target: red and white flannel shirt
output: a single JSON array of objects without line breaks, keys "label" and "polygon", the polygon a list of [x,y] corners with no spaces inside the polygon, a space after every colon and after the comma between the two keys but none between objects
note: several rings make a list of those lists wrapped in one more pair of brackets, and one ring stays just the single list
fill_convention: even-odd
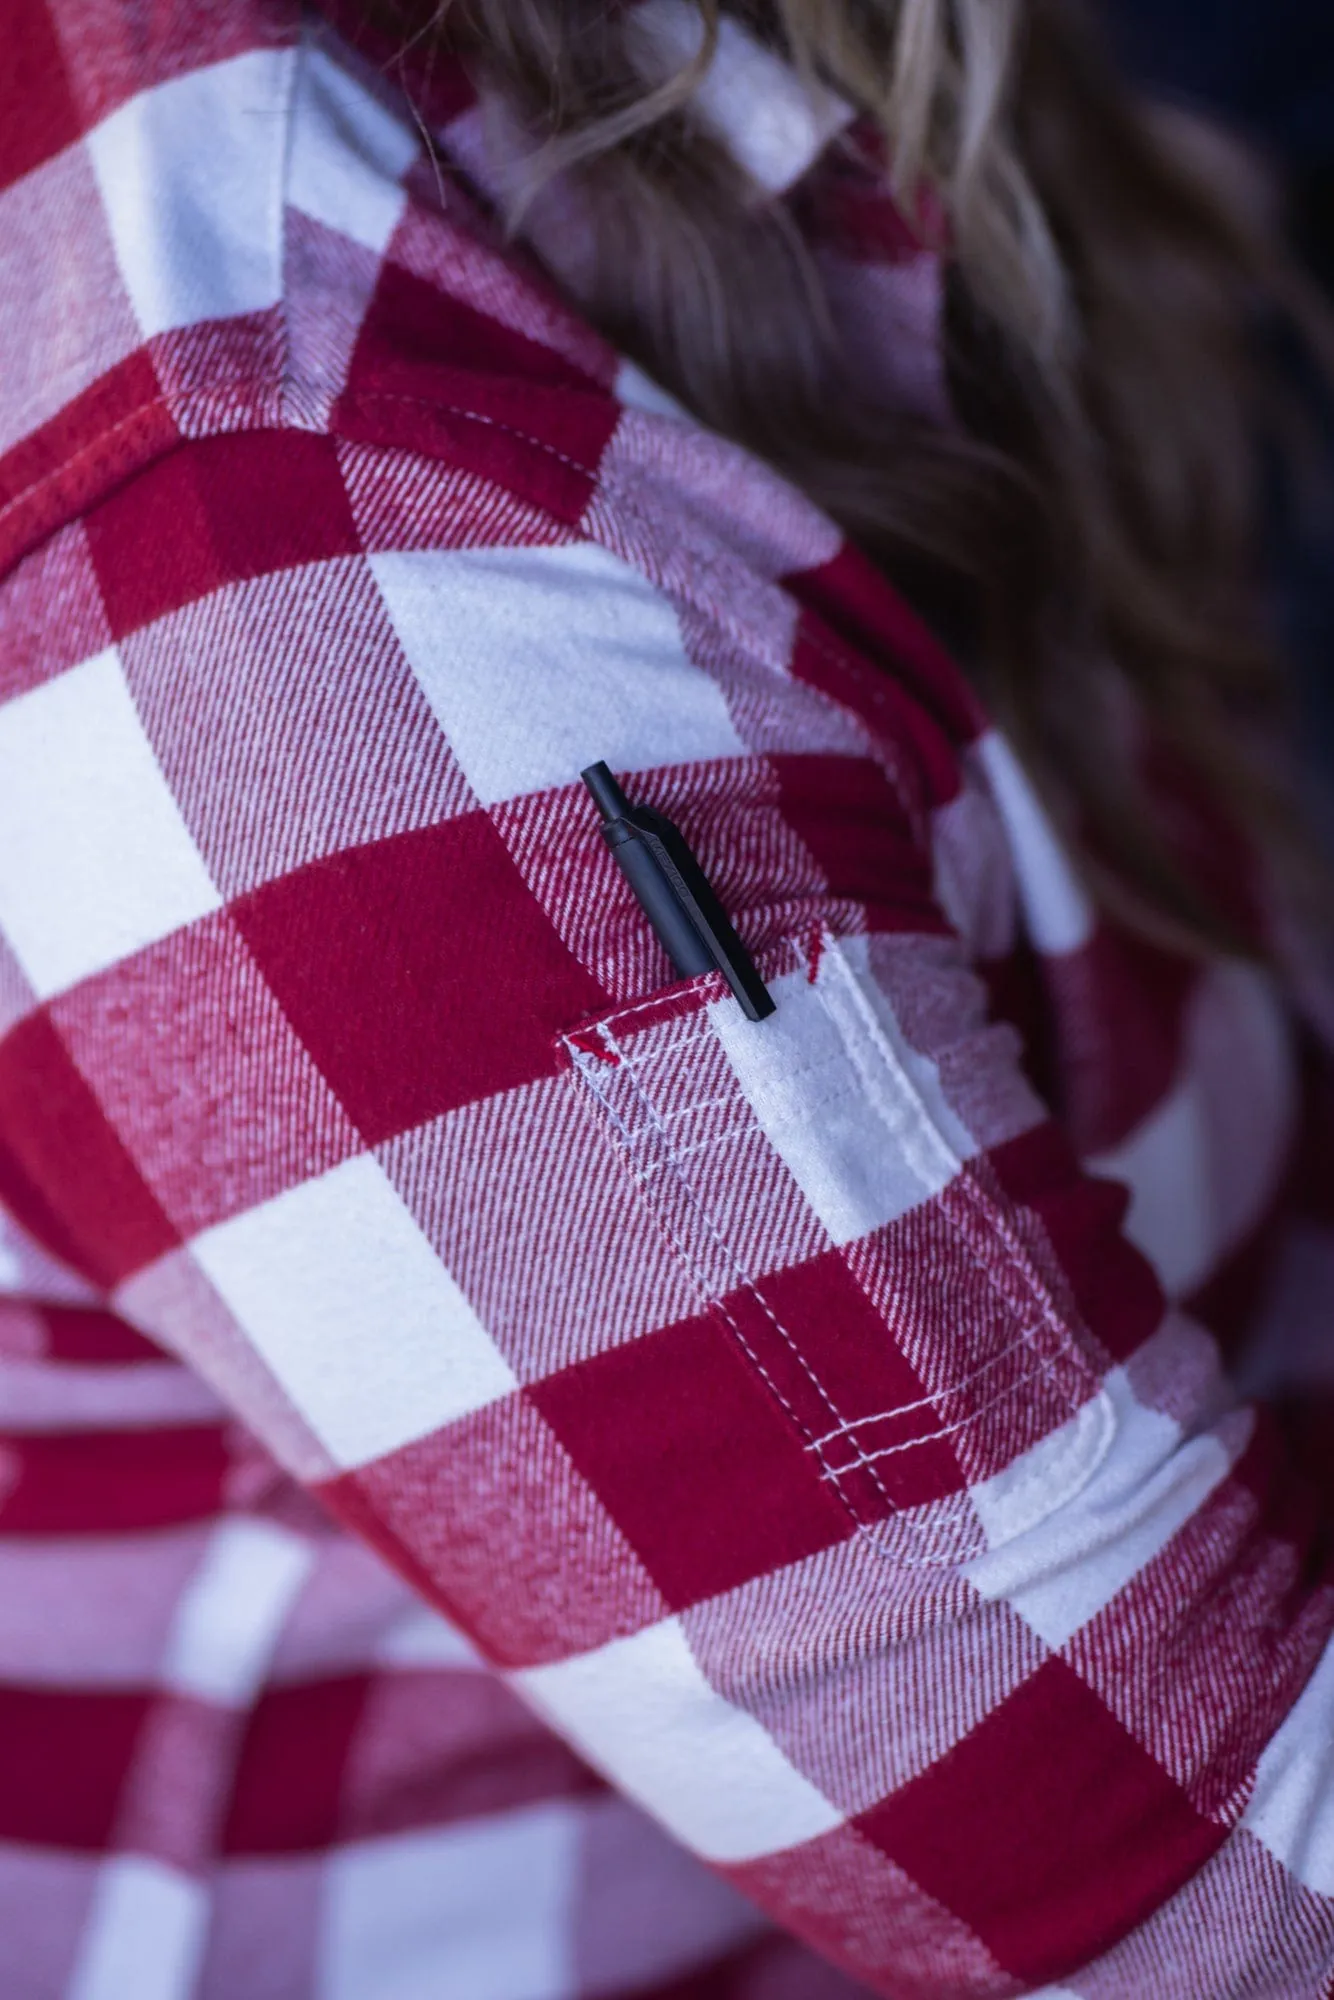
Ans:
[{"label": "red and white flannel shirt", "polygon": [[[1006,745],[910,610],[808,502],[742,452],[685,420],[498,237],[479,195],[486,120],[452,73],[431,86],[447,160],[432,164],[393,92],[287,0],[4,0],[0,85],[0,1986],[2,2000],[723,2000],[1317,1997],[1334,1976],[1334,1593],[1321,1553],[1321,1494],[1300,1484],[1278,1418],[1241,1398],[1227,1359],[1249,1342],[1252,1377],[1318,1370],[1334,1316],[1332,1204],[1293,1020],[1270,979],[1240,964],[1194,965],[1129,938],[1096,915]],[[598,757],[684,828],[770,985],[778,1010],[752,1025],[715,976],[676,981],[599,836],[577,772]],[[929,320],[935,271],[836,157],[801,175],[868,370],[891,327]],[[901,394],[936,395],[930,358],[894,336]]]}]

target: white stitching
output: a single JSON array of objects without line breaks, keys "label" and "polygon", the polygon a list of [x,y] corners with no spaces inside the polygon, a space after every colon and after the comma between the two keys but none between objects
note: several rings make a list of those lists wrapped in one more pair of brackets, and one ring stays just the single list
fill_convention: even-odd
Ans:
[{"label": "white stitching", "polygon": [[[660,1060],[663,1050],[655,1050],[650,1058],[638,1059],[626,1055],[615,1040],[614,1029],[617,1017],[608,1015],[591,1027],[571,1030],[561,1037],[573,1056],[588,1056],[591,1052],[582,1046],[577,1037],[596,1034],[606,1047],[616,1049],[615,1061],[617,1066],[630,1070],[644,1066],[644,1060]],[[703,1027],[692,1027],[690,1033],[672,1040],[670,1047],[673,1054],[706,1040],[716,1039],[712,1026],[706,1023]],[[675,1025],[673,1019],[665,1019],[661,1025],[665,1031]]]},{"label": "white stitching", "polygon": [[[751,1275],[744,1269],[685,1175],[677,1170],[677,1177],[704,1223],[709,1235],[743,1286],[753,1297],[791,1353],[834,1419],[840,1423],[845,1421],[836,1405],[787,1330],[781,1324],[758,1290]],[[641,1086],[632,1079],[632,1087],[640,1097],[651,1119],[658,1124],[668,1159],[665,1163],[675,1168],[677,1156],[668,1134],[658,1118],[655,1107]],[[810,1433],[736,1328],[744,1347],[804,1435],[809,1439]]]},{"label": "white stitching", "polygon": [[[987,1283],[1007,1313],[1014,1313],[1014,1302],[999,1286],[993,1263],[982,1253],[998,1240],[1006,1255],[1007,1266],[1022,1287],[1037,1319],[1023,1321],[1021,1335],[1039,1359],[1043,1359],[1031,1336],[1042,1323],[1058,1342],[1058,1355],[1044,1358],[1049,1368],[1058,1360],[1074,1360],[1072,1340],[1003,1218],[985,1200],[969,1172],[970,1162],[965,1161],[946,1144],[944,1137],[933,1125],[929,1128],[954,1169],[948,1184],[983,1221],[982,1241],[976,1244],[962,1219],[945,1206],[941,1211],[954,1230],[969,1261]],[[837,945],[838,941],[830,938],[825,956],[851,999],[861,1025],[887,1070],[900,1068]],[[817,984],[816,995],[835,1031],[846,1042],[846,1034],[829,1004],[828,993]]]},{"label": "white stitching", "polygon": [[[734,1122],[686,1147],[673,1148],[675,1157],[682,1158],[730,1143],[747,1136],[757,1136],[769,1143],[762,1127],[753,1119],[743,1124]],[[743,1091],[735,1097],[713,1099],[699,1107],[692,1106],[663,1118],[661,1122],[664,1129],[692,1117],[696,1110],[716,1109],[721,1104],[743,1101],[748,1102]],[[831,1093],[822,1101],[822,1110],[842,1104],[856,1097],[856,1091],[846,1090],[838,1093]],[[651,1128],[642,1125],[627,1135],[636,1141],[648,1135]]]},{"label": "white stitching", "polygon": [[[590,481],[597,481],[599,467],[574,460],[554,447],[518,428],[473,410],[434,399],[387,391],[367,390],[350,392],[345,390],[339,401],[357,407],[363,407],[375,403],[391,403],[422,408],[481,424],[526,443]],[[388,449],[403,449],[381,442],[371,448]]]},{"label": "white stitching", "polygon": [[859,1453],[857,1458],[836,1469],[826,1468],[821,1477],[836,1479],[886,1458],[929,1444],[962,1431],[990,1412],[1012,1399],[1027,1384],[1047,1374],[1039,1359],[1037,1365],[1007,1388],[963,1418],[920,1437],[906,1440],[870,1453]]},{"label": "white stitching", "polygon": [[[920,1522],[892,1501],[874,1468],[879,1460],[963,1430],[1013,1398],[1034,1380],[1044,1379],[1072,1415],[1081,1401],[1059,1378],[1079,1362],[1072,1339],[1011,1231],[986,1203],[968,1167],[933,1124],[927,1127],[953,1168],[945,1185],[956,1188],[972,1217],[986,1207],[986,1244],[980,1244],[968,1217],[947,1209],[945,1215],[969,1264],[981,1274],[1008,1316],[1016,1314],[1016,1300],[998,1281],[994,1267],[978,1250],[1002,1245],[1008,1272],[1018,1281],[1037,1319],[1022,1319],[1017,1339],[955,1384],[913,1405],[846,1421],[799,1346],[745,1271],[680,1164],[685,1159],[743,1135],[741,1131],[725,1132],[684,1150],[674,1146],[668,1126],[702,1106],[663,1116],[635,1072],[652,1065],[627,1058],[611,1027],[613,1022],[663,1004],[656,998],[619,1011],[597,1023],[595,1031],[616,1058],[611,1071],[629,1070],[629,1086],[647,1114],[646,1122],[632,1129],[610,1100],[611,1076],[603,1077],[585,1049],[575,1067],[600,1101],[620,1134],[632,1175],[647,1192],[652,1179],[668,1168],[726,1263],[762,1311],[837,1424],[836,1430],[814,1438],[703,1274],[698,1261],[657,1202],[660,1219],[703,1296],[718,1313],[820,1463],[822,1480],[829,1483],[877,1554],[908,1568],[957,1555],[957,1534],[944,1554],[894,1558],[873,1539],[874,1523],[863,1520],[838,1482],[864,1470],[887,1507],[888,1517],[921,1541],[944,1540],[945,1524]],[[867,1426],[949,1398],[1021,1350],[1026,1348],[1035,1366],[978,1409],[929,1435],[866,1453],[857,1433]],[[841,952],[826,951],[845,990],[850,990],[859,1021],[881,1065],[894,1073],[899,1067]],[[858,1458],[840,1467],[831,1466],[822,1447],[843,1436],[858,1450]],[[828,991],[817,985],[820,1003],[842,1047],[848,1047],[846,1029],[831,1009]],[[635,1155],[648,1137],[658,1137],[664,1157],[643,1163]],[[670,1045],[672,1055],[714,1032],[706,1028]],[[1058,1341],[1057,1353],[1045,1353],[1037,1340],[1043,1330]],[[826,946],[837,946],[839,940],[825,932]],[[962,1508],[967,1502],[966,1490],[955,1496]],[[670,1030],[673,1016],[668,1014],[661,1025]]]},{"label": "white stitching", "polygon": [[[634,1015],[657,1009],[670,1010],[674,1004],[703,992],[708,985],[716,981],[721,985],[721,975],[711,971],[698,975],[687,983],[645,1000],[618,1007],[601,1017],[598,1025],[617,1023]],[[665,1017],[669,1022],[672,1017],[668,1010]]]},{"label": "white stitching", "polygon": [[1027,1344],[1022,1337],[997,1352],[971,1372],[915,1401],[856,1419],[814,1441],[822,1445],[831,1443],[840,1437],[921,1409],[935,1406],[969,1387],[1003,1362],[1025,1349]]},{"label": "white stitching", "polygon": [[[931,1440],[913,1440],[877,1453],[860,1453],[857,1459],[842,1466],[832,1466],[820,1445],[776,1383],[715,1291],[707,1284],[696,1260],[665,1221],[703,1296],[720,1312],[747,1356],[818,1459],[822,1468],[820,1476],[846,1502],[859,1533],[870,1534],[871,1524],[864,1522],[843,1494],[838,1482],[857,1471],[865,1470],[885,1504],[889,1516],[920,1539],[933,1531],[915,1520],[893,1502],[874,1468],[877,1459]],[[632,1077],[631,1086],[649,1114],[649,1125],[639,1128],[641,1134],[656,1126],[668,1158],[630,1169],[643,1187],[648,1188],[650,1176],[670,1169],[724,1257],[777,1332],[831,1414],[840,1420],[838,1430],[829,1436],[847,1436],[856,1447],[862,1442],[854,1435],[865,1420],[845,1420],[810,1363],[765,1300],[724,1239],[677,1161],[686,1156],[673,1147],[657,1111],[641,1085]],[[1052,1363],[1030,1348],[1037,1366],[977,1412],[978,1417],[1019,1394],[1028,1382],[1051,1373]],[[583,1072],[625,1138],[628,1129],[590,1072]],[[972,1419],[967,1418],[930,1435],[937,1438],[965,1428]],[[998,1362],[1017,1349],[1008,1349],[994,1360]],[[972,1261],[971,1245],[964,1245]],[[836,1032],[841,1032],[838,1022],[833,1022]]]},{"label": "white stitching", "polygon": [[[659,1213],[659,1220],[690,1271],[703,1300],[720,1315],[730,1328],[739,1345],[802,1437],[809,1440],[810,1432],[749,1342],[723,1301],[707,1283],[697,1261],[668,1218]],[[591,1072],[583,1071],[584,1079],[594,1091],[615,1126],[623,1131],[623,1121]],[[852,1504],[836,1487],[835,1492],[859,1532],[865,1527]],[[685,1176],[678,1172],[677,1180],[697,1211],[703,1215],[702,1207]],[[703,1220],[727,1259],[735,1265],[735,1261],[718,1236],[716,1229],[705,1214]],[[817,1381],[815,1387],[833,1416],[839,1414]],[[630,1170],[633,1177],[643,1185],[646,1179],[645,1171],[631,1163]],[[631,1084],[646,1105],[651,1119],[653,1108],[640,1087]],[[754,1286],[745,1274],[740,1273],[746,1288],[754,1294]],[[664,1141],[670,1153],[670,1142],[663,1134]]]}]

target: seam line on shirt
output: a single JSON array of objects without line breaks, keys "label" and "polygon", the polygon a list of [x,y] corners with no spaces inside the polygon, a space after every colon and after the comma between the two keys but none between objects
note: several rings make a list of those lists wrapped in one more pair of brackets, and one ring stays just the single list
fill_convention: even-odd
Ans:
[{"label": "seam line on shirt", "polygon": [[[1042,1360],[1023,1331],[974,1369],[940,1386],[916,1401],[839,1423],[835,1429],[808,1440],[806,1449],[817,1450],[848,1435],[856,1446],[862,1442],[854,1433],[915,1412],[957,1395],[1022,1351],[1029,1352],[1037,1366],[1023,1381],[1050,1372],[1051,1364]],[[682,1110],[670,1113],[657,1112],[641,1125],[631,1126],[622,1115],[617,1115],[618,1130],[628,1152],[639,1154],[644,1141],[665,1136],[667,1128],[697,1113],[723,1103],[750,1102],[740,1087],[724,1096],[686,1105]],[[688,1146],[671,1145],[669,1158],[635,1162],[636,1176],[644,1183],[671,1170],[677,1162],[763,1133],[754,1123],[716,1133]],[[936,1437],[962,1428],[1023,1385],[1016,1382],[1011,1390],[992,1400],[968,1418],[930,1435]],[[651,1065],[625,1056],[617,1043],[617,1069],[640,1070]],[[672,1054],[693,1043],[713,1037],[711,1028],[672,1045]],[[887,1453],[871,1453],[833,1473],[834,1478]],[[843,1102],[859,1094],[848,1089],[827,1102]],[[931,1441],[929,1436],[889,1449],[896,1450]],[[817,1073],[820,1064],[798,1074]]]},{"label": "seam line on shirt", "polygon": [[[951,1169],[945,1185],[958,1191],[976,1231],[944,1204],[941,1212],[951,1222],[967,1255],[1005,1310],[1014,1312],[1014,1301],[998,1286],[993,1257],[979,1253],[1001,1247],[1007,1268],[1023,1290],[1034,1317],[1029,1324],[1034,1332],[1043,1325],[1056,1343],[1058,1353],[1052,1359],[1077,1358],[1072,1336],[996,1205],[987,1202],[971,1171],[972,1162],[962,1158],[930,1117],[920,1095],[905,1074],[904,1082],[911,1100],[920,1112],[919,1134],[924,1131]],[[858,1019],[858,1023],[884,1068],[901,1074],[903,1069],[837,946],[833,940],[826,959]],[[835,1030],[851,1048],[851,1042],[830,1005],[828,987],[816,986],[817,997]],[[895,1136],[893,1125],[881,1107],[874,1077],[863,1072],[886,1128]],[[931,1185],[934,1178],[923,1166],[918,1171],[924,1184]]]},{"label": "seam line on shirt", "polygon": [[[516,438],[587,480],[597,482],[600,466],[580,463],[547,442],[497,418],[450,403],[392,391],[342,389],[333,406],[355,409],[373,404],[408,406],[472,421]],[[207,410],[218,388],[228,385],[226,377],[207,390],[186,391],[172,398],[161,394],[137,406],[135,410],[98,433],[97,437],[30,483],[0,507],[0,522],[32,495],[51,486],[116,435],[155,410],[163,412],[177,424],[177,414],[196,409]],[[291,369],[291,345],[285,284],[280,294],[283,353],[278,382],[279,422],[268,419],[240,426],[240,430],[308,430],[296,420],[312,386],[294,379]],[[903,766],[889,737],[870,739],[920,850],[926,851],[930,832],[918,787],[907,786]],[[334,442],[359,443],[386,450],[409,450],[396,442],[347,438],[341,425],[331,422],[321,429]],[[826,661],[846,669],[847,661],[809,628],[805,639]],[[621,511],[643,529],[653,526],[632,502],[622,498]],[[856,709],[817,689],[821,699],[829,700],[865,727]],[[536,510],[555,525],[566,529],[569,524],[540,504]],[[512,498],[517,497],[507,482],[491,477],[487,482]],[[250,376],[236,376],[232,385],[253,392],[255,385]],[[187,442],[197,441],[180,435],[163,448],[170,451]],[[664,583],[652,585],[669,598],[674,594]],[[423,450],[414,455],[430,460],[434,455]],[[127,477],[147,468],[135,466]],[[875,699],[874,682],[867,686]]]},{"label": "seam line on shirt", "polygon": [[[711,1287],[680,1233],[655,1205],[655,1210],[709,1306],[716,1310],[822,1467],[821,1478],[830,1485],[860,1535],[867,1537],[877,1556],[905,1569],[933,1566],[959,1559],[960,1551],[952,1546],[940,1553],[919,1553],[913,1558],[894,1558],[874,1541],[875,1521],[864,1520],[840,1481],[863,1469],[883,1501],[887,1518],[929,1547],[932,1536],[942,1541],[949,1533],[948,1524],[918,1522],[893,1502],[874,1467],[877,1459],[889,1453],[868,1454],[843,1467],[831,1465],[824,1450],[776,1382],[715,1289]],[[846,1420],[804,1352],[776,1314],[721,1233],[696,1188],[678,1164],[680,1158],[642,1084],[632,1075],[628,1084],[645,1109],[667,1155],[652,1171],[672,1168],[677,1183],[739,1281],[774,1328],[844,1434],[857,1449],[857,1422]],[[625,1120],[587,1069],[575,1064],[625,1139]],[[615,1069],[626,1066],[611,1025],[614,1016],[598,1023],[598,1030],[616,1053]],[[629,1158],[631,1172],[647,1192],[648,1169]],[[949,1429],[958,1432],[993,1406],[988,1405]],[[958,1506],[969,1506],[967,1487],[948,1498]],[[997,1402],[1019,1393],[1029,1375],[1013,1385]],[[1036,1353],[1034,1374],[1046,1373],[1049,1366]],[[1022,1339],[993,1359],[998,1363],[1023,1344]],[[928,1444],[942,1432],[906,1444]]]},{"label": "seam line on shirt", "polygon": [[[1019,1377],[1004,1390],[980,1405],[966,1416],[917,1438],[907,1439],[871,1452],[860,1452],[857,1457],[837,1469],[825,1468],[821,1475],[823,1479],[833,1480],[910,1450],[935,1443],[942,1438],[956,1435],[1017,1396],[1029,1383],[1049,1374],[1049,1370],[1039,1357],[1033,1356],[1035,1366]],[[1024,1343],[1018,1342],[996,1359],[1008,1359]],[[905,1412],[922,1407],[917,1404],[904,1406]]]},{"label": "seam line on shirt", "polygon": [[[632,1173],[652,1199],[651,1181],[669,1170],[728,1263],[790,1351],[836,1422],[836,1429],[817,1438],[785,1397],[704,1275],[679,1231],[655,1208],[704,1297],[716,1308],[823,1468],[820,1476],[831,1484],[863,1533],[871,1532],[838,1482],[865,1470],[893,1517],[919,1534],[929,1533],[893,1505],[875,1470],[876,1463],[919,1445],[963,1432],[1041,1378],[1071,1417],[1099,1396],[1081,1396],[1070,1374],[1080,1360],[1071,1330],[1062,1323],[1052,1301],[964,1161],[930,1118],[910,1078],[903,1081],[926,1126],[918,1136],[941,1153],[949,1167],[945,1185],[958,1190],[964,1211],[944,1209],[962,1253],[996,1297],[1006,1318],[1020,1321],[1015,1336],[974,1370],[912,1405],[854,1420],[845,1420],[809,1360],[766,1301],[718,1227],[681,1162],[742,1136],[724,1131],[686,1149],[674,1145],[668,1127],[695,1108],[688,1104],[668,1119],[659,1111],[639,1075],[631,1074],[627,1083],[647,1115],[645,1124],[632,1127],[585,1064],[574,1064],[610,1114],[625,1148]],[[978,1409],[922,1437],[867,1452],[866,1428],[929,1405],[935,1407],[1005,1364],[1023,1349],[1034,1365]],[[648,1065],[627,1056],[615,1032],[618,1022],[655,1004],[651,1000],[609,1013],[594,1029],[613,1053],[613,1069],[641,1071]],[[849,1046],[848,1026],[831,1006],[829,991],[820,990],[820,1004],[856,1072],[861,1075],[882,1122],[887,1120],[881,1091]],[[860,992],[853,991],[854,1016],[880,1063],[897,1075],[901,1067]],[[998,1282],[992,1263],[998,1246],[1032,1316],[1026,1315],[1012,1291]],[[844,1466],[831,1465],[826,1447],[841,1437],[859,1454]],[[1086,1458],[1082,1438],[1072,1435],[1057,1467]],[[713,1034],[707,1026],[669,1045],[672,1055]],[[841,953],[831,953],[841,988],[856,987]],[[655,1161],[640,1158],[643,1146],[656,1136],[664,1155]],[[938,1178],[924,1155],[916,1164],[924,1186]],[[886,1124],[891,1137],[903,1137],[892,1118]],[[956,1498],[967,1503],[967,1487]]]},{"label": "seam line on shirt", "polygon": [[[709,1215],[687,1176],[675,1168],[675,1179],[738,1280],[769,1319],[836,1422],[845,1421],[790,1334],[777,1319]],[[804,1440],[811,1442],[811,1432],[765,1365],[714,1288],[708,1284],[698,1262],[676,1228],[659,1210],[659,1218],[689,1269],[705,1304],[720,1313],[735,1339]],[[667,1165],[675,1167],[671,1142],[643,1085],[632,1074],[629,1083],[668,1154]],[[618,1111],[579,1064],[575,1067],[591,1086],[624,1139],[624,1122]],[[858,1530],[866,1526],[847,1495],[835,1484],[838,1499]],[[621,1068],[620,1049],[609,1021],[600,1025],[600,1032],[618,1057],[616,1068]],[[629,1165],[634,1177],[644,1185],[644,1171],[630,1156]],[[892,1506],[873,1469],[870,1476],[892,1511]]]},{"label": "seam line on shirt", "polygon": [[937,1404],[959,1394],[1028,1346],[1021,1334],[1012,1342],[998,1350],[973,1370],[914,1401],[852,1420],[812,1441],[812,1445],[827,1446],[846,1436],[856,1447],[861,1441],[853,1434],[874,1426]]}]

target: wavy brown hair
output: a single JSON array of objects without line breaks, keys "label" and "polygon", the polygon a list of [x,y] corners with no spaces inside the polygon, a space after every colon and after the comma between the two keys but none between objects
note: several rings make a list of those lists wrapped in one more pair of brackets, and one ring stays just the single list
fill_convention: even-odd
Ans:
[{"label": "wavy brown hair", "polygon": [[[1247,948],[1235,915],[1187,866],[1150,792],[1127,713],[1146,717],[1151,738],[1262,846],[1309,882],[1277,752],[1283,707],[1256,553],[1262,443],[1283,430],[1283,410],[1264,360],[1268,333],[1284,323],[1327,357],[1334,348],[1319,308],[1250,202],[1224,198],[1209,181],[1208,154],[1120,82],[1078,0],[682,0],[698,21],[694,59],[655,75],[634,7],[591,0],[385,0],[371,11],[420,59],[448,43],[532,141],[508,202],[511,227],[534,235],[595,325],[700,417],[789,476],[898,581],[962,654],[1059,819],[1077,825],[1095,890],[1141,928],[1199,947]],[[920,214],[924,189],[944,216],[949,249],[945,347],[955,426],[868,407],[854,395],[800,224],[800,199],[767,199],[710,133],[694,102],[727,14],[876,124],[905,209]],[[551,180],[573,183],[590,231],[577,269],[532,225]]]}]

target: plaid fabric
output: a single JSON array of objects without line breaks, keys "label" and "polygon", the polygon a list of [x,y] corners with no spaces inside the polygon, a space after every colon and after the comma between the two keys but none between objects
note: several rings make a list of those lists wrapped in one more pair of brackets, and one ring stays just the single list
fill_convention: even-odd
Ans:
[{"label": "plaid fabric", "polygon": [[[431,109],[457,168],[436,168],[376,77],[277,1],[9,0],[0,125],[0,1992],[14,2000],[547,2000],[630,1993],[761,2000],[1014,1995],[1321,1996],[1334,1978],[1334,1589],[1320,1559],[1321,1493],[1299,1483],[1272,1411],[1239,1398],[1228,1354],[1277,1395],[1328,1341],[1331,1183],[1292,1017],[1254,970],[1178,962],[1097,918],[1007,747],[914,617],[821,516],[747,456],[679,419],[496,234],[476,198],[484,119],[457,76],[435,76]],[[601,842],[576,773],[598,756],[683,825],[773,989],[777,1013],[748,1024],[714,976],[676,982]],[[792,193],[826,220],[871,366],[891,295],[929,322],[933,268],[838,147]],[[921,358],[892,393],[934,394]]]}]

